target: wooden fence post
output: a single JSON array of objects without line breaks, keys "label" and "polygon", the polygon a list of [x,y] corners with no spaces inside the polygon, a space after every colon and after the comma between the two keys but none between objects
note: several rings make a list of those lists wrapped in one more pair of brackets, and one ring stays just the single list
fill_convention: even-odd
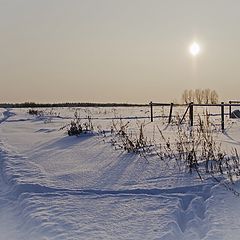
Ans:
[{"label": "wooden fence post", "polygon": [[221,102],[221,127],[223,133],[224,131],[224,102]]},{"label": "wooden fence post", "polygon": [[182,118],[179,123],[179,124],[183,124],[182,123],[186,115],[189,110],[190,104],[188,104],[188,106],[184,113]]},{"label": "wooden fence post", "polygon": [[151,117],[150,115],[151,119],[151,122],[153,122],[153,105],[152,101],[148,104],[150,104],[150,111]]},{"label": "wooden fence post", "polygon": [[229,101],[229,105],[230,103],[229,108],[229,118],[231,118],[231,111],[232,113],[231,109],[231,105],[232,101]]},{"label": "wooden fence post", "polygon": [[190,122],[190,126],[193,126],[193,103],[192,101],[189,105],[189,116]]},{"label": "wooden fence post", "polygon": [[170,107],[169,118],[168,122],[170,125],[172,116],[173,103],[171,103]]}]

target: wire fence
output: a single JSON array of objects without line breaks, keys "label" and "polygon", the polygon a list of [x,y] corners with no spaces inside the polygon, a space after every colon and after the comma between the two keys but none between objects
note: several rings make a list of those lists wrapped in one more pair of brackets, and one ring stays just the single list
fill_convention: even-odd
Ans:
[{"label": "wire fence", "polygon": [[149,103],[150,109],[150,116],[151,122],[153,122],[155,117],[154,114],[154,107],[168,107],[169,111],[168,119],[168,123],[170,124],[172,120],[177,115],[173,115],[173,109],[177,107],[182,107],[186,109],[182,112],[182,116],[178,115],[180,119],[179,123],[181,124],[188,118],[190,126],[194,126],[194,117],[197,117],[196,116],[195,112],[199,115],[199,111],[194,111],[200,108],[205,108],[206,112],[206,115],[211,116],[220,116],[221,131],[225,131],[225,117],[227,116],[230,118],[240,118],[240,111],[232,111],[233,107],[237,107],[240,108],[240,101],[229,101],[229,103],[225,103],[223,102],[216,104],[196,104],[192,102],[188,104],[184,104],[164,103],[157,103],[151,102]]}]

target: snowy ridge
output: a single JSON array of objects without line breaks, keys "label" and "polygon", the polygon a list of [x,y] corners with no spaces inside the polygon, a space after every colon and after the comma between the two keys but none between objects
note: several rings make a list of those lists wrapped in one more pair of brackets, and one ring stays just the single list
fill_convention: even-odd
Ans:
[{"label": "snowy ridge", "polygon": [[17,115],[9,110],[11,109],[6,109],[8,110],[3,111],[1,115],[2,115],[0,118],[0,124],[4,122],[9,118],[15,115]]},{"label": "snowy ridge", "polygon": [[[136,189],[114,190],[109,190],[87,189],[79,190],[67,189],[63,189],[48,187],[37,184],[18,184],[13,187],[12,191],[13,195],[18,197],[22,194],[28,193],[37,194],[37,193],[44,194],[50,194],[81,195],[96,195],[103,196],[107,195],[118,196],[133,195],[137,195],[156,196],[164,194],[178,194],[176,193],[183,194],[193,193],[196,195],[201,195],[205,201],[207,199],[211,196],[206,193],[205,189],[209,189],[214,184],[194,185],[196,186],[181,187],[166,189],[167,188],[161,189]],[[185,202],[180,205],[185,208]]]}]

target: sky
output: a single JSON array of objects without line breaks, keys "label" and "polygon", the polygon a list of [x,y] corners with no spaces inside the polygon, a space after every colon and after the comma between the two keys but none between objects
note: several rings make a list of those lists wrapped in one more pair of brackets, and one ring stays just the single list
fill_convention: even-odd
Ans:
[{"label": "sky", "polygon": [[[217,91],[221,100],[240,100],[240,12],[240,0],[0,0],[0,102],[107,102],[139,103],[180,101],[182,92],[186,89],[207,88]],[[193,41],[198,43],[201,50],[197,56],[192,56],[189,52],[189,47]]]}]

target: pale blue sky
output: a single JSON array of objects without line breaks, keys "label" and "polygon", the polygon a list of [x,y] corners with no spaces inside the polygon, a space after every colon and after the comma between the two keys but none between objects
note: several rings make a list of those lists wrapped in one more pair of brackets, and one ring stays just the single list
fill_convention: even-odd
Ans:
[{"label": "pale blue sky", "polygon": [[[179,99],[184,89],[199,88],[208,88],[215,89],[223,100],[240,99],[240,27],[240,0],[107,0],[0,0],[0,94],[0,102],[21,102],[25,101],[46,102],[63,102],[67,101],[88,102],[143,102],[156,101],[161,102]],[[189,54],[188,47],[194,40],[199,42],[202,49],[201,54],[194,58]]]}]

